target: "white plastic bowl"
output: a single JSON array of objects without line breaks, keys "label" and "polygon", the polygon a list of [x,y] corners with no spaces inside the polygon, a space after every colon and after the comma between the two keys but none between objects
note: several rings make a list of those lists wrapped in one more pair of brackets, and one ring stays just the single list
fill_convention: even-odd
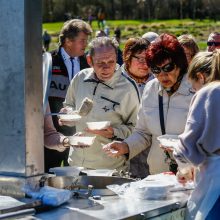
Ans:
[{"label": "white plastic bowl", "polygon": [[111,122],[109,121],[102,121],[98,122],[87,122],[87,125],[89,129],[94,130],[99,130],[104,129],[110,126]]},{"label": "white plastic bowl", "polygon": [[72,166],[69,166],[65,167],[58,167],[50,168],[49,171],[55,173],[56,176],[78,176],[80,172],[83,168],[84,167],[76,167]]},{"label": "white plastic bowl", "polygon": [[85,145],[89,146],[93,144],[95,139],[95,136],[91,137],[79,136],[70,136],[68,137],[70,145]]},{"label": "white plastic bowl", "polygon": [[81,116],[77,114],[63,114],[59,115],[59,118],[63,121],[79,121],[81,118]]},{"label": "white plastic bowl", "polygon": [[138,198],[145,199],[162,199],[166,197],[170,186],[162,183],[160,183],[162,184],[152,183],[145,186],[141,186],[135,189],[136,194]]},{"label": "white plastic bowl", "polygon": [[87,169],[89,170],[83,170],[81,171],[87,174],[87,176],[112,176],[112,175],[115,171],[116,170],[106,169],[101,169],[91,170]]},{"label": "white plastic bowl", "polygon": [[165,134],[167,135],[163,135],[158,137],[157,138],[162,146],[165,148],[167,147],[171,148],[175,148],[179,146],[178,145],[179,140],[178,135],[171,135]]}]

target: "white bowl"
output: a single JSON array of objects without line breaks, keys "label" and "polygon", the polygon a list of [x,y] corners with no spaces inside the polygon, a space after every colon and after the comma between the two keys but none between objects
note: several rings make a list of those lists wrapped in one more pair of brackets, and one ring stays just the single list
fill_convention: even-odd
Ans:
[{"label": "white bowl", "polygon": [[162,199],[166,197],[168,192],[168,189],[171,187],[166,185],[160,184],[150,184],[148,185],[139,187],[135,189],[136,195],[138,198],[145,199]]},{"label": "white bowl", "polygon": [[87,169],[89,170],[83,170],[81,171],[87,174],[87,176],[112,176],[112,175],[115,171],[116,170],[106,169],[99,169],[93,170]]},{"label": "white bowl", "polygon": [[72,166],[68,166],[66,167],[58,167],[50,168],[49,171],[55,173],[57,177],[58,176],[78,176],[80,172],[83,168],[84,167],[76,167]]},{"label": "white bowl", "polygon": [[70,136],[68,137],[70,145],[84,145],[89,146],[93,144],[95,139],[95,136],[91,137],[79,136]]},{"label": "white bowl", "polygon": [[81,118],[82,117],[78,114],[63,114],[59,115],[59,118],[63,121],[79,121]]},{"label": "white bowl", "polygon": [[111,122],[109,121],[102,121],[98,122],[87,122],[87,125],[89,129],[94,130],[99,130],[104,129],[110,126]]},{"label": "white bowl", "polygon": [[179,140],[178,135],[173,135],[165,134],[167,135],[163,135],[156,138],[160,141],[160,144],[165,148],[167,147],[171,148],[175,148],[179,146],[178,145]]}]

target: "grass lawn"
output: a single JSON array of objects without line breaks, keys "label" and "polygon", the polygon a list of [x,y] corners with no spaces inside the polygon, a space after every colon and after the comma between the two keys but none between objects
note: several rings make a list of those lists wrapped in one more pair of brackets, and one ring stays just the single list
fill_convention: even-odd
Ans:
[{"label": "grass lawn", "polygon": [[[164,33],[164,32],[173,34],[177,36],[184,34],[192,34],[195,38],[199,46],[200,50],[206,50],[206,41],[210,32],[215,31],[219,31],[220,27],[220,21],[216,22],[209,20],[198,20],[185,19],[181,20],[154,20],[145,22],[138,20],[106,20],[106,26],[108,26],[110,30],[110,36],[114,36],[114,30],[116,27],[120,27],[122,34],[121,43],[120,47],[123,49],[125,41],[130,37],[136,37],[141,36],[145,33],[149,31],[153,31],[159,34]],[[52,36],[51,50],[57,47],[58,37],[60,29],[62,28],[63,22],[58,22],[54,23],[43,23],[43,29],[46,29]],[[98,29],[97,22],[93,21],[92,25],[93,31],[93,38],[95,33]]]}]

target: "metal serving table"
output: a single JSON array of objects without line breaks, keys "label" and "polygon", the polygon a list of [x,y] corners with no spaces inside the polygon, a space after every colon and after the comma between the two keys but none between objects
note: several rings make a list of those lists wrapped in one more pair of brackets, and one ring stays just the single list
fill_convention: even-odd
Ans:
[{"label": "metal serving table", "polygon": [[[101,197],[101,200],[87,199],[72,199],[68,202],[58,208],[45,212],[36,215],[30,219],[43,220],[49,220],[47,219],[60,220],[77,219],[84,220],[103,219],[107,220],[126,219],[158,219],[158,216],[159,216],[179,211],[178,215],[184,217],[184,208],[191,191],[172,192],[166,199],[162,200],[151,200],[129,199],[120,198],[117,196],[105,196]],[[173,217],[171,219],[178,219]],[[166,219],[164,218],[159,218],[160,219]]]}]

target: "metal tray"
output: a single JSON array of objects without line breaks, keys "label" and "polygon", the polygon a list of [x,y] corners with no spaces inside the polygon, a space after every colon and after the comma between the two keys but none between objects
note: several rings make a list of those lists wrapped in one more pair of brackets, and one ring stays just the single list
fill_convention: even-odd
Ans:
[{"label": "metal tray", "polygon": [[55,177],[50,177],[46,180],[45,185],[46,185],[57,188],[63,189],[76,190],[80,190],[84,191],[89,188],[87,187],[92,184],[93,188],[92,195],[99,195],[103,196],[110,195],[115,195],[115,193],[110,190],[106,188],[107,185],[116,184],[120,185],[124,183],[132,182],[135,180],[131,179],[118,177],[98,176],[80,176],[76,177],[64,176],[59,176]]}]

